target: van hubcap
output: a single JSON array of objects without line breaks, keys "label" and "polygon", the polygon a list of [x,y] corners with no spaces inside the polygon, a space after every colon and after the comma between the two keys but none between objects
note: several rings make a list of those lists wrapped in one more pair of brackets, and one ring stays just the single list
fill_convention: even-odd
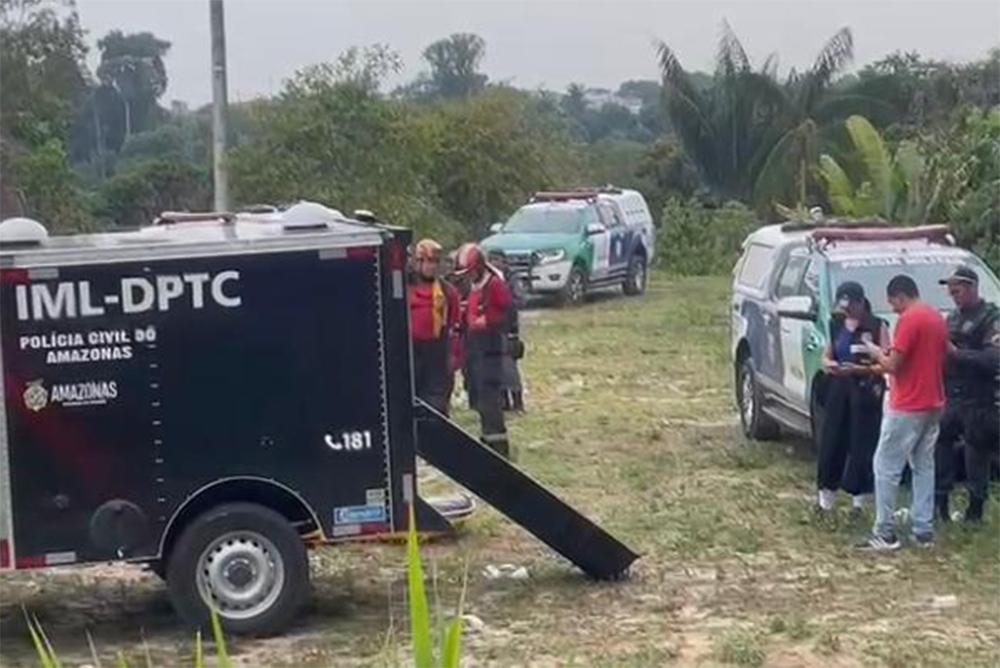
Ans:
[{"label": "van hubcap", "polygon": [[284,584],[285,572],[283,561],[279,552],[269,539],[258,533],[246,531],[228,533],[216,539],[204,550],[200,558],[197,579],[198,588],[204,602],[215,609],[222,618],[243,619],[255,617],[270,608],[281,593]]}]

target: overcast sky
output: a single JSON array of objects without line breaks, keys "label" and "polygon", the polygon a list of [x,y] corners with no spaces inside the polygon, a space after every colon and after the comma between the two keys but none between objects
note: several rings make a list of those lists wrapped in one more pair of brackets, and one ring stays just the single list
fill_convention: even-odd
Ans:
[{"label": "overcast sky", "polygon": [[[478,32],[488,46],[482,69],[494,80],[508,81],[520,87],[562,89],[572,82],[611,88],[630,78],[657,78],[657,68],[651,42],[656,37],[670,44],[688,69],[710,69],[721,20],[728,20],[758,65],[770,52],[777,52],[783,69],[808,65],[823,42],[841,26],[853,28],[856,62],[860,66],[895,50],[916,50],[928,57],[960,61],[978,58],[1000,43],[1000,3],[988,0],[657,0],[578,1],[573,0],[225,0],[230,99],[239,100],[279,91],[282,81],[303,65],[330,60],[348,46],[385,42],[402,55],[406,69],[396,83],[410,79],[423,68],[419,54],[428,43],[456,31]],[[92,48],[90,65],[97,63],[96,41],[109,30],[150,31],[173,44],[166,61],[170,83],[164,102],[179,99],[195,105],[210,101],[209,0],[77,0],[79,14]]]}]

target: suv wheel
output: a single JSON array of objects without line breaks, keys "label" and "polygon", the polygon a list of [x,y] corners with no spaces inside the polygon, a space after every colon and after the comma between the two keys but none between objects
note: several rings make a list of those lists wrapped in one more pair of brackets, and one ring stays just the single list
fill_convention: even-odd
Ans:
[{"label": "suv wheel", "polygon": [[565,285],[560,295],[560,301],[563,306],[573,306],[581,303],[586,295],[586,277],[583,269],[578,265],[574,265],[570,272]]},{"label": "suv wheel", "polygon": [[268,635],[280,631],[292,621],[308,596],[309,588],[309,566],[307,553],[301,537],[286,519],[269,508],[249,503],[229,503],[208,511],[194,520],[184,531],[171,553],[167,568],[168,595],[179,615],[192,626],[206,628],[210,618],[209,605],[215,609],[225,629],[234,634]]},{"label": "suv wheel", "polygon": [[763,399],[761,390],[755,378],[752,362],[750,358],[746,357],[739,364],[737,375],[737,385],[736,390],[742,428],[745,435],[749,438],[759,440],[770,440],[776,438],[778,434],[778,424],[771,418],[764,413],[762,409]]},{"label": "suv wheel", "polygon": [[645,257],[637,253],[632,255],[628,267],[627,275],[623,286],[623,290],[626,295],[633,296],[641,295],[645,292],[647,277],[647,270]]}]

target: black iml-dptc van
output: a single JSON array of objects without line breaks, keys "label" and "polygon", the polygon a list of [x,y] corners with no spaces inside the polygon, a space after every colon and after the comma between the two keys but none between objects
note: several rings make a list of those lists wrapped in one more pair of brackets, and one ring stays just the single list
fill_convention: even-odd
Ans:
[{"label": "black iml-dptc van", "polygon": [[637,555],[414,396],[405,279],[409,231],[350,219],[320,205],[302,202],[282,212],[259,214],[165,214],[154,225],[135,231],[51,238],[34,220],[12,219],[0,224],[0,368],[3,380],[0,408],[0,569],[22,569],[120,560],[147,565],[165,578],[175,609],[191,624],[203,623],[212,605],[232,633],[272,633],[289,624],[309,592],[308,547],[405,531],[408,505],[414,504],[420,531],[448,532],[450,522],[418,496],[414,474],[417,455],[520,524],[593,577],[608,579],[624,575]]}]

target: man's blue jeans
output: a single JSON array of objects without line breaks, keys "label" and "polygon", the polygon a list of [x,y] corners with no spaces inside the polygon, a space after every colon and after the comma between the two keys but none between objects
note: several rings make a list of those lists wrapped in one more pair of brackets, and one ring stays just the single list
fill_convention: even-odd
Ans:
[{"label": "man's blue jeans", "polygon": [[919,412],[899,412],[886,409],[883,417],[879,441],[873,460],[876,502],[876,517],[873,533],[884,538],[894,536],[894,516],[898,486],[905,466],[908,461],[912,472],[912,501],[911,512],[912,530],[915,535],[933,534],[933,522],[935,479],[935,465],[934,448],[938,436],[941,410]]}]

